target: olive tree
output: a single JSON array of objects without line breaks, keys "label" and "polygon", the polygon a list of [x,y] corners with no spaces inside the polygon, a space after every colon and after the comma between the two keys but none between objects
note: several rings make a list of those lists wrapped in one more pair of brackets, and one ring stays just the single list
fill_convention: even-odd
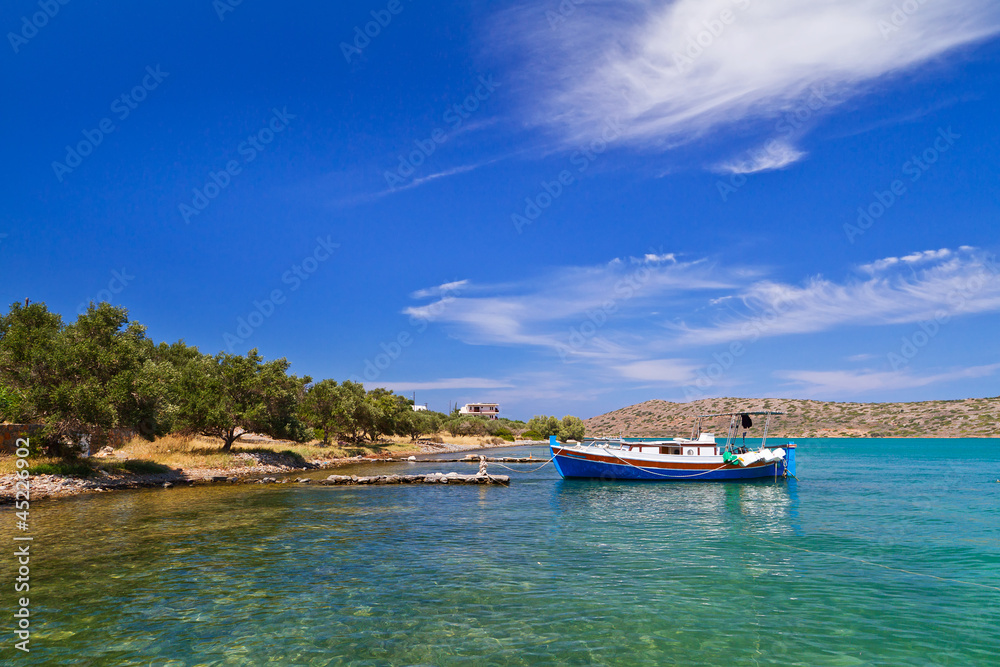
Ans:
[{"label": "olive tree", "polygon": [[301,441],[306,439],[306,433],[297,417],[299,400],[309,379],[286,374],[290,364],[283,358],[266,363],[255,348],[244,356],[225,353],[193,359],[181,369],[179,400],[177,408],[176,425],[181,431],[219,438],[223,440],[223,451],[230,451],[233,445],[246,432],[262,433],[276,438],[287,438]]},{"label": "olive tree", "polygon": [[323,431],[323,444],[329,444],[332,437],[344,438],[356,443],[360,438],[362,414],[367,395],[362,384],[347,381],[340,385],[332,379],[326,379],[309,387],[302,400],[300,410],[303,420],[311,426]]},{"label": "olive tree", "polygon": [[575,440],[579,441],[583,439],[585,434],[585,426],[583,422],[580,418],[566,414],[562,419],[560,423],[558,435],[559,440],[564,441],[571,440]]},{"label": "olive tree", "polygon": [[539,433],[542,437],[546,438],[552,435],[558,435],[561,424],[559,420],[553,416],[536,415],[532,419],[528,421],[527,426],[528,430]]},{"label": "olive tree", "polygon": [[142,430],[142,426],[155,419],[160,399],[155,380],[157,369],[149,364],[152,346],[143,326],[129,321],[126,309],[103,303],[90,306],[73,324],[64,325],[58,315],[49,312],[43,303],[21,305],[15,302],[7,314],[0,318],[0,381],[6,386],[5,419],[44,424],[43,437],[52,444],[86,435],[101,443],[109,430],[119,428]]}]

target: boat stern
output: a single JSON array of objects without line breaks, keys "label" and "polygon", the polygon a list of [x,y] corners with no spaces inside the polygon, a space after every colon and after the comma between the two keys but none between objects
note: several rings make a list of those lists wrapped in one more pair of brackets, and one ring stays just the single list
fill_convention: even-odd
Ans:
[{"label": "boat stern", "polygon": [[797,445],[793,442],[789,442],[785,447],[786,454],[785,459],[785,474],[795,477],[796,473],[796,451]]}]

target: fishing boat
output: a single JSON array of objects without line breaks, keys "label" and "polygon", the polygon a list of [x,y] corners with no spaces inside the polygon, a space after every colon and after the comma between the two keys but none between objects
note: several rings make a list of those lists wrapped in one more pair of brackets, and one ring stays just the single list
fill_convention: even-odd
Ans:
[{"label": "fishing boat", "polygon": [[[690,437],[655,440],[622,437],[587,439],[582,443],[571,445],[558,443],[555,436],[550,436],[550,448],[556,469],[563,478],[586,478],[610,480],[687,481],[720,481],[786,477],[795,475],[795,458],[796,444],[792,442],[773,448],[766,446],[771,418],[785,413],[773,411],[747,411],[698,415]],[[704,420],[729,417],[729,427],[724,443],[720,444],[712,432],[702,432]],[[747,447],[745,443],[747,431],[752,425],[754,416],[764,416],[763,436],[759,447]],[[741,442],[738,433],[742,427],[744,432]]]}]

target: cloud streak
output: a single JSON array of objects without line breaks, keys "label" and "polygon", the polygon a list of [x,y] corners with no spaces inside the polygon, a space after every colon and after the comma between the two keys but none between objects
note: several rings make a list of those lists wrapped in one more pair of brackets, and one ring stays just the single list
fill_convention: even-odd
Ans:
[{"label": "cloud streak", "polygon": [[[844,100],[867,91],[878,79],[915,67],[948,52],[992,36],[1000,30],[1000,7],[991,0],[955,0],[923,3],[897,26],[893,21],[899,4],[896,0],[681,0],[670,2],[650,0],[592,0],[580,7],[561,29],[552,31],[536,7],[526,5],[501,15],[502,30],[523,57],[525,88],[533,93],[533,118],[538,125],[556,127],[566,142],[574,144],[596,136],[608,119],[617,118],[626,127],[624,139],[638,144],[667,146],[683,143],[720,128],[752,119],[773,119],[801,104],[819,86],[834,100]],[[538,81],[548,83],[541,96],[536,95]]]},{"label": "cloud streak", "polygon": [[933,319],[941,314],[956,315],[999,311],[1000,307],[1000,272],[994,260],[972,248],[963,247],[956,251],[945,249],[915,253],[901,258],[889,257],[858,267],[868,276],[839,283],[820,277],[809,278],[802,286],[765,280],[754,283],[737,295],[742,309],[728,309],[729,316],[704,326],[679,327],[677,342],[680,346],[711,345],[769,336],[814,333],[845,326],[864,326],[912,323]]},{"label": "cloud streak", "polygon": [[376,385],[398,392],[449,389],[490,389],[509,388],[514,386],[506,381],[475,377],[461,377],[459,378],[446,378],[430,381],[415,381],[411,382],[401,381],[384,383],[380,382]]},{"label": "cloud streak", "polygon": [[776,377],[788,380],[797,385],[798,389],[812,395],[854,395],[860,393],[920,387],[959,380],[992,376],[1000,369],[1000,363],[949,370],[941,373],[919,374],[907,370],[893,371],[883,371],[867,369],[860,371],[839,370],[829,371],[786,370],[774,372]]},{"label": "cloud streak", "polygon": [[717,166],[716,171],[728,174],[749,174],[775,170],[784,168],[804,158],[806,153],[797,149],[787,142],[774,140],[759,150],[748,152],[746,156],[742,158],[723,163]]},{"label": "cloud streak", "polygon": [[[840,282],[814,275],[797,284],[773,280],[763,269],[704,259],[680,259],[670,253],[650,252],[640,257],[618,258],[600,265],[560,267],[533,279],[494,285],[460,281],[414,292],[414,298],[437,298],[432,303],[409,307],[403,312],[443,327],[454,337],[467,344],[528,348],[551,361],[562,360],[564,373],[579,373],[611,383],[633,383],[649,386],[682,387],[695,381],[707,348],[771,337],[812,335],[837,329],[868,328],[986,312],[1000,312],[1000,269],[992,257],[966,245],[957,250],[937,249],[884,258],[856,267],[856,271]],[[821,393],[847,392],[854,382],[858,391],[901,389],[942,382],[980,371],[966,370],[917,376],[906,370],[893,372],[877,369],[789,370],[776,375]],[[878,356],[861,353],[846,360],[857,364]],[[719,386],[739,386],[740,379],[728,376]],[[460,286],[461,296],[436,296],[455,293]]]},{"label": "cloud streak", "polygon": [[[671,295],[685,299],[692,293],[734,288],[745,271],[716,266],[707,260],[679,261],[673,254],[650,252],[641,257],[617,258],[605,264],[581,267],[564,267],[532,281],[493,286],[471,284],[463,288],[463,295],[404,310],[407,315],[445,325],[452,334],[464,342],[477,345],[510,345],[546,348],[562,355],[624,359],[631,356],[618,333],[619,326],[653,303],[669,301]],[[611,336],[591,335],[586,346],[572,346],[573,327],[601,320],[600,328],[612,317],[619,325],[606,329]],[[426,290],[418,290],[417,294],[431,294]]]}]

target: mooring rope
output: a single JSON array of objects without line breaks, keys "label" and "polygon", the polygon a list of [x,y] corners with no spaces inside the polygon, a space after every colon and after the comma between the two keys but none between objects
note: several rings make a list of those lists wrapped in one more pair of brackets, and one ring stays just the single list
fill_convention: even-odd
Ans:
[{"label": "mooring rope", "polygon": [[[649,469],[634,464],[628,460],[620,456],[615,452],[609,448],[605,448],[605,450],[626,464],[659,477],[674,479],[680,479],[697,477],[721,470],[726,468],[727,463],[717,468],[688,475],[673,475],[661,474]],[[540,470],[550,463],[554,462],[555,456],[552,457],[536,468],[529,470],[520,470],[509,467],[497,461],[490,461],[489,463],[500,467],[512,472],[528,474],[536,472]],[[775,462],[775,470],[777,473],[777,462]]]},{"label": "mooring rope", "polygon": [[649,469],[638,466],[621,457],[611,449],[605,450],[612,454],[621,461],[638,469],[660,477],[675,479],[695,477],[711,473],[726,468],[726,463],[716,469],[704,471],[690,475],[669,475],[656,473]]},{"label": "mooring rope", "polygon": [[554,461],[555,457],[554,456],[540,466],[534,469],[530,470],[520,470],[509,467],[501,463],[494,461],[490,461],[486,463],[497,465],[512,472],[521,473],[529,473],[536,472],[540,470],[553,461]]}]

